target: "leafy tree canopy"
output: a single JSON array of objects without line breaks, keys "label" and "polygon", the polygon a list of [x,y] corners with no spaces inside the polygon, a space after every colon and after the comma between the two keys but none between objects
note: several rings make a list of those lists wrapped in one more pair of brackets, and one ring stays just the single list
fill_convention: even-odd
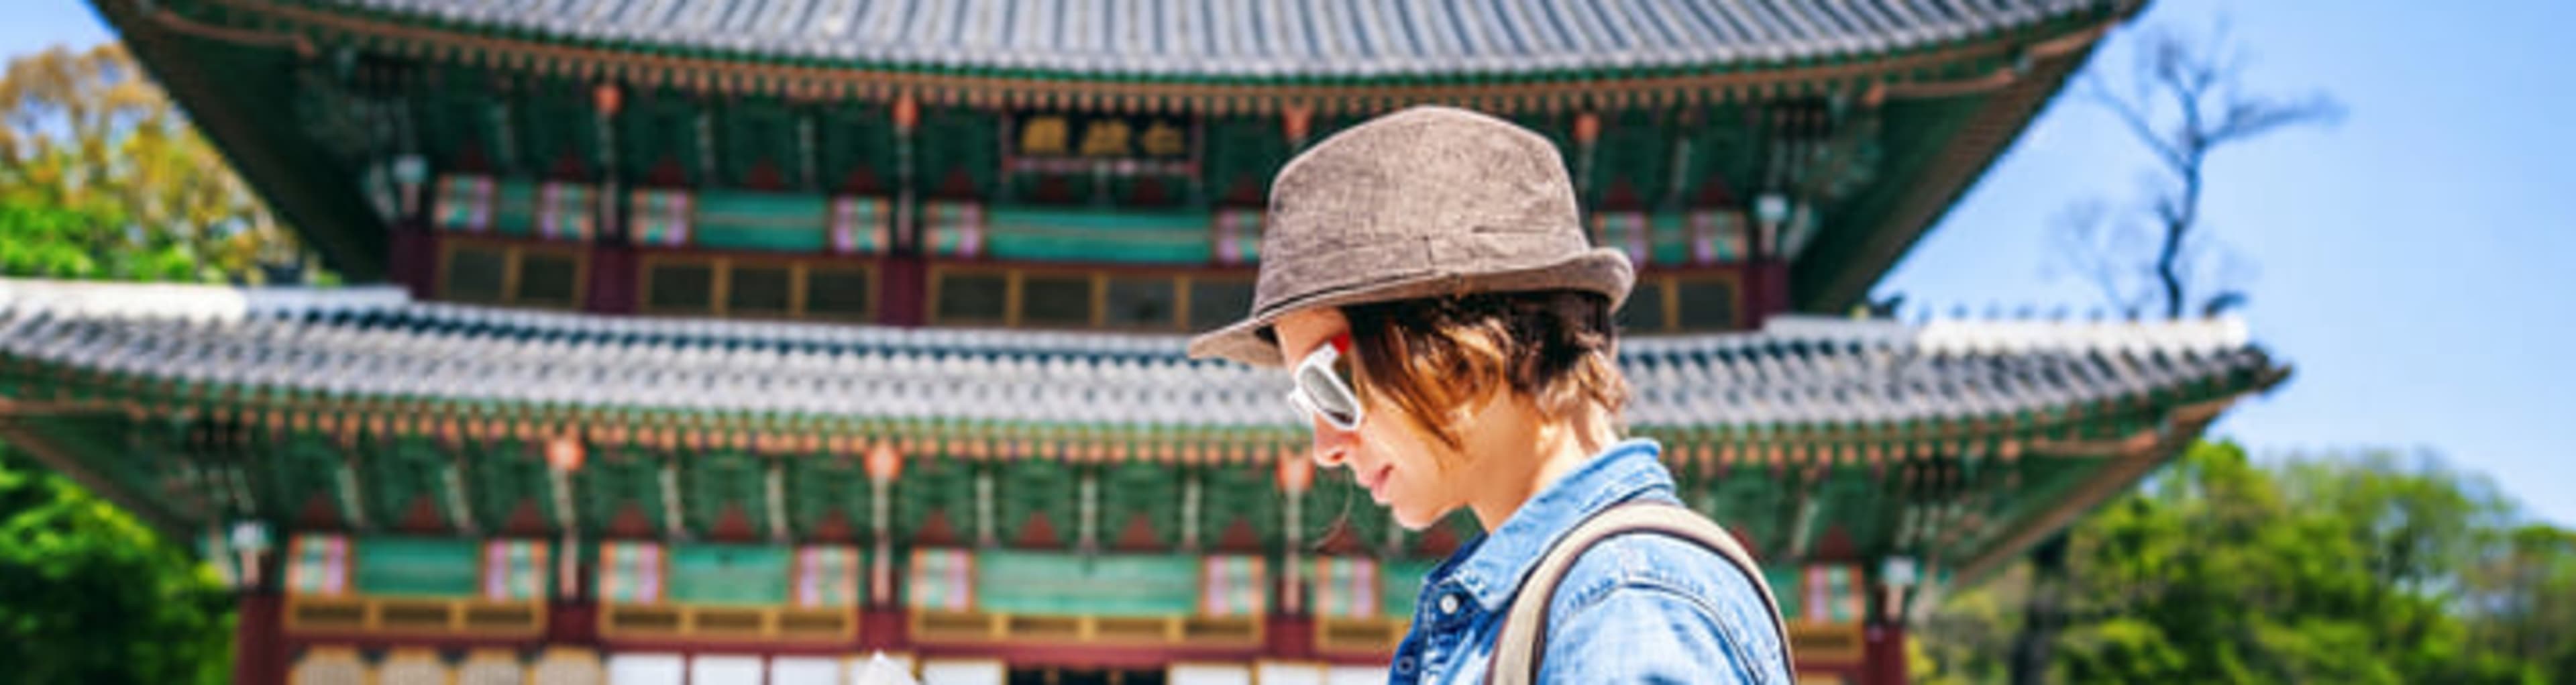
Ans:
[{"label": "leafy tree canopy", "polygon": [[[2383,452],[2258,463],[2233,443],[2202,443],[2139,488],[2081,521],[2072,529],[2070,623],[2057,639],[2051,680],[2088,683],[2249,682],[2560,682],[2576,675],[2576,535],[2529,522],[2483,478],[2451,470],[2436,458]],[[1925,658],[1916,668],[1923,683],[2001,682],[2005,677],[2000,655],[2018,617],[2011,611],[2028,580],[2019,569],[1953,597],[1915,629]]]}]

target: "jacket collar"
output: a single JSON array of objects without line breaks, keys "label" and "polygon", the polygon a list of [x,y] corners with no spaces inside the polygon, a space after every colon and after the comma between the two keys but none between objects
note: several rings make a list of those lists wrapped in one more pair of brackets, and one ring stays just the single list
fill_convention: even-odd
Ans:
[{"label": "jacket collar", "polygon": [[1631,439],[1613,445],[1533,495],[1501,525],[1476,542],[1454,554],[1447,564],[1452,570],[1450,578],[1465,588],[1487,612],[1498,611],[1515,596],[1520,582],[1552,544],[1580,522],[1609,507],[1654,492],[1669,500],[1675,485],[1659,460],[1660,446],[1650,439]]}]

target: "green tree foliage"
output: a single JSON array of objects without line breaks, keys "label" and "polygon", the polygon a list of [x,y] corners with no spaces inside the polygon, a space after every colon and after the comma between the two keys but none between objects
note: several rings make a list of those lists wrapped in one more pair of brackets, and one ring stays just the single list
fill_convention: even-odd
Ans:
[{"label": "green tree foliage", "polygon": [[2521,664],[2558,682],[2576,682],[2576,532],[2545,525],[2523,525],[2506,534],[2503,544],[2492,546],[2471,560],[2462,578],[2468,609],[2479,619],[2469,625],[2470,641],[2488,651],[2487,657]]},{"label": "green tree foliage", "polygon": [[300,263],[303,250],[217,152],[191,126],[120,45],[111,43],[83,50],[57,48],[12,59],[0,79],[0,239],[0,275],[68,278],[262,282],[266,267]]},{"label": "green tree foliage", "polygon": [[1921,618],[1910,630],[1915,639],[1909,641],[1909,681],[1926,685],[1964,685],[2007,682],[2009,670],[2008,657],[2015,638],[2021,632],[2032,573],[2029,563],[2013,565],[1977,588],[1942,598],[1935,612]]},{"label": "green tree foliage", "polygon": [[[2382,453],[2257,464],[2231,443],[2198,444],[2141,487],[2080,522],[2073,530],[2070,622],[2055,644],[2052,680],[2092,683],[2239,682],[2560,682],[2576,676],[2576,539],[2556,528],[2519,523],[2516,509],[2484,479],[2451,471],[2435,459]],[[1925,663],[1916,665],[1924,682],[2001,682],[2006,674],[1996,658],[2016,618],[2007,610],[2028,582],[2018,570],[1954,597],[1917,627]]]},{"label": "green tree foliage", "polygon": [[[0,276],[111,280],[262,282],[265,267],[295,263],[302,252],[244,184],[116,44],[75,51],[61,48],[13,59],[0,77]],[[231,603],[209,566],[82,488],[0,445],[0,682],[57,683],[224,683],[229,673]]]},{"label": "green tree foliage", "polygon": [[34,683],[222,683],[229,677],[230,600],[211,569],[128,514],[0,445],[0,665],[0,681]]}]

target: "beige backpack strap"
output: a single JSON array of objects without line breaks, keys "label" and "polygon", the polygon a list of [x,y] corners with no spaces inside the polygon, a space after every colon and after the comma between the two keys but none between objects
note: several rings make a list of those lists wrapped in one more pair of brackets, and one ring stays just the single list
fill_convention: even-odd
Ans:
[{"label": "beige backpack strap", "polygon": [[1698,544],[1728,561],[1759,593],[1771,617],[1771,629],[1779,641],[1784,666],[1795,672],[1789,641],[1774,595],[1757,566],[1734,537],[1709,520],[1679,506],[1653,502],[1632,502],[1612,507],[1582,522],[1552,545],[1522,581],[1500,629],[1485,681],[1500,685],[1525,685],[1536,682],[1545,645],[1551,600],[1564,576],[1583,553],[1608,538],[1634,533],[1662,535]]}]

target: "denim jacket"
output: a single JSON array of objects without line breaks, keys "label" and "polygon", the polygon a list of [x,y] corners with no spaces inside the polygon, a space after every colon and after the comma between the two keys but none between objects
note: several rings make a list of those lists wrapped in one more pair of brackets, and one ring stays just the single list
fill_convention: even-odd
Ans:
[{"label": "denim jacket", "polygon": [[[1540,683],[1790,683],[1768,609],[1752,584],[1720,556],[1693,544],[1659,535],[1635,534],[1606,539],[1576,560],[1553,597]],[[1518,590],[1517,585],[1552,542],[1592,514],[1627,500],[1676,501],[1672,478],[1658,460],[1660,447],[1640,438],[1616,444],[1536,494],[1500,526],[1452,555],[1426,577],[1414,611],[1412,629],[1399,646],[1390,670],[1390,683],[1479,683],[1484,678],[1502,620]]]}]

